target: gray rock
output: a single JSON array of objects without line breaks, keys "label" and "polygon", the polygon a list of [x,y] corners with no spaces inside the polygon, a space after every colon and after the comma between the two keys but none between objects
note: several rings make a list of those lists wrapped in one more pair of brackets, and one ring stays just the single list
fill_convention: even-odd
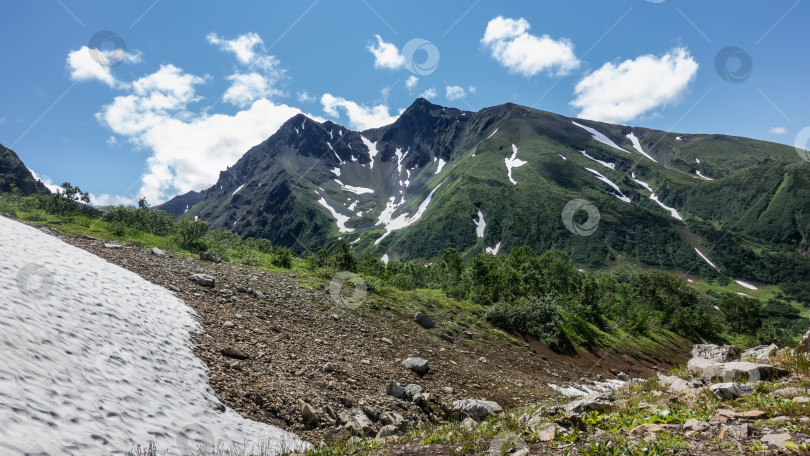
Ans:
[{"label": "gray rock", "polygon": [[390,339],[386,338],[380,338],[380,342],[381,341],[389,345],[393,345],[393,343]]},{"label": "gray rock", "polygon": [[238,348],[234,347],[227,347],[221,351],[222,355],[232,358],[237,359],[243,360],[249,358],[247,354]]},{"label": "gray rock", "polygon": [[429,370],[428,360],[422,358],[416,357],[409,357],[402,361],[402,365],[420,375],[420,376],[426,374]]},{"label": "gray rock", "polygon": [[201,286],[206,287],[213,288],[215,285],[215,278],[211,276],[204,274],[193,274],[188,278],[193,282]]},{"label": "gray rock", "polygon": [[396,426],[390,425],[386,425],[381,428],[377,434],[376,438],[384,438],[396,434],[398,430]]},{"label": "gray rock", "polygon": [[448,387],[446,386],[441,388],[443,393],[451,395],[454,394],[455,394],[455,390],[452,387]]},{"label": "gray rock", "polygon": [[494,401],[490,401],[470,399],[465,399],[453,401],[451,411],[461,414],[479,421],[489,416],[493,416],[502,412],[503,410],[501,406]]},{"label": "gray rock", "polygon": [[748,360],[752,359],[758,362],[767,362],[772,355],[776,354],[779,348],[775,343],[770,345],[761,345],[751,348],[747,350],[742,353],[740,358],[743,360]]},{"label": "gray rock", "polygon": [[696,393],[697,388],[696,388],[689,382],[676,376],[666,376],[659,373],[658,376],[659,381],[662,385],[667,386],[669,391],[673,393],[682,394],[680,393],[692,394]]},{"label": "gray rock", "polygon": [[166,253],[165,252],[157,247],[153,247],[150,252],[154,255],[158,256],[162,256]]},{"label": "gray rock", "polygon": [[797,396],[792,399],[792,402],[797,403],[810,403],[810,397],[804,396]]},{"label": "gray rock", "polygon": [[105,248],[112,249],[122,249],[123,247],[122,245],[114,243],[105,243],[104,246]]},{"label": "gray rock", "polygon": [[468,430],[472,431],[473,430],[477,427],[477,421],[469,417],[467,417],[461,422],[461,426]]},{"label": "gray rock", "polygon": [[739,425],[733,425],[727,427],[727,434],[729,438],[736,440],[740,440],[749,436],[750,434],[750,428],[749,424],[741,424]]},{"label": "gray rock", "polygon": [[733,361],[738,359],[742,351],[739,347],[728,345],[718,346],[714,344],[695,344],[691,352],[692,358],[699,358],[723,362]]},{"label": "gray rock", "polygon": [[692,430],[698,432],[702,432],[707,430],[710,426],[708,423],[700,421],[695,418],[690,418],[684,422],[683,427],[684,430]]},{"label": "gray rock", "polygon": [[353,409],[351,415],[353,422],[357,424],[361,430],[363,434],[369,436],[376,435],[377,430],[373,423],[368,417],[362,409]]},{"label": "gray rock", "polygon": [[792,441],[792,436],[788,433],[779,433],[777,434],[769,434],[762,437],[760,439],[761,442],[769,444],[776,447],[787,448],[788,444],[788,441]]},{"label": "gray rock", "polygon": [[257,290],[252,290],[252,294],[258,299],[265,299],[266,297],[261,291]]},{"label": "gray rock", "polygon": [[99,238],[88,235],[82,234],[77,234],[75,237],[76,239],[90,241],[101,241],[101,239]]},{"label": "gray rock", "polygon": [[213,253],[205,251],[200,251],[199,254],[200,260],[213,262],[215,263],[219,263],[223,260],[217,255]]},{"label": "gray rock", "polygon": [[707,380],[718,379],[728,382],[732,381],[736,378],[741,377],[745,378],[747,382],[755,382],[761,380],[778,378],[787,374],[786,370],[765,364],[740,361],[736,362],[719,362],[701,358],[693,358],[687,362],[687,368],[692,372]]},{"label": "gray rock", "polygon": [[385,387],[385,391],[387,395],[393,396],[397,398],[403,398],[405,395],[405,389],[399,383],[392,380],[387,380]]},{"label": "gray rock", "polygon": [[317,425],[320,420],[320,418],[317,413],[311,405],[305,402],[302,405],[301,413],[302,413],[303,422],[309,426],[313,426]]},{"label": "gray rock", "polygon": [[478,361],[485,364],[487,363],[487,359],[483,356],[479,358]]},{"label": "gray rock", "polygon": [[754,392],[753,387],[744,384],[730,383],[720,383],[711,385],[709,389],[720,401],[728,400],[732,400],[742,396],[751,396]]},{"label": "gray rock", "polygon": [[557,430],[559,426],[555,423],[543,423],[536,427],[535,433],[539,441],[545,442],[549,442],[554,440]]},{"label": "gray rock", "polygon": [[454,341],[453,337],[448,334],[444,333],[443,332],[440,336],[442,339],[450,343],[453,343]]},{"label": "gray rock", "polygon": [[566,412],[576,414],[592,411],[603,412],[611,408],[614,404],[614,396],[612,392],[591,394],[570,403],[565,406]]},{"label": "gray rock", "polygon": [[620,372],[615,376],[619,379],[623,381],[628,382],[632,381],[632,380],[631,376],[623,372]]},{"label": "gray rock", "polygon": [[409,400],[414,400],[414,398],[422,393],[422,389],[419,385],[413,384],[409,384],[404,387],[404,397]]},{"label": "gray rock", "polygon": [[785,398],[791,398],[808,394],[810,394],[810,390],[804,388],[792,387],[787,387],[772,391],[772,394]]},{"label": "gray rock", "polygon": [[398,429],[402,429],[406,423],[404,418],[399,414],[395,412],[385,412],[380,415],[379,421],[384,425],[391,425]]},{"label": "gray rock", "polygon": [[423,312],[417,312],[414,317],[414,320],[425,329],[431,329],[435,327],[435,325],[429,317]]},{"label": "gray rock", "polygon": [[333,366],[330,362],[326,362],[323,366],[322,369],[324,372],[329,373],[334,371],[334,367]]}]

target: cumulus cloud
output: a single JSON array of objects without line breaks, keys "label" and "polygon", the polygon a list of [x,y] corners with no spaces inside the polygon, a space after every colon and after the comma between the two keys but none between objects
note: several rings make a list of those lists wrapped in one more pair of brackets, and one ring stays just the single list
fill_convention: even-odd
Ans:
[{"label": "cumulus cloud", "polygon": [[375,56],[374,68],[396,69],[405,66],[405,59],[401,54],[399,49],[394,44],[385,42],[379,35],[375,35],[377,42],[371,45],[367,46],[367,49]]},{"label": "cumulus cloud", "polygon": [[498,16],[488,23],[484,36],[481,41],[484,46],[489,49],[491,56],[510,72],[527,77],[534,76],[542,72],[561,76],[569,73],[580,66],[580,62],[574,53],[574,45],[569,39],[563,38],[556,40],[547,35],[537,36],[528,33],[530,26],[529,22],[523,18],[517,20]]},{"label": "cumulus cloud", "polygon": [[419,80],[418,76],[412,75],[407,78],[407,79],[405,83],[406,87],[410,90],[415,88]]},{"label": "cumulus cloud", "polygon": [[773,134],[782,135],[787,133],[787,129],[786,128],[781,126],[776,126],[778,127],[772,127],[769,129],[769,133]]},{"label": "cumulus cloud", "polygon": [[297,93],[297,98],[300,103],[308,103],[313,102],[318,100],[315,96],[311,96],[308,92],[304,91]]},{"label": "cumulus cloud", "polygon": [[632,60],[628,59],[619,64],[607,63],[578,82],[575,88],[575,99],[569,104],[580,109],[578,117],[614,123],[633,120],[660,107],[677,102],[687,90],[690,83],[697,76],[698,64],[686,48],[676,48],[661,56],[643,55]]},{"label": "cumulus cloud", "polygon": [[327,93],[322,96],[321,101],[324,112],[333,117],[339,118],[341,109],[346,113],[351,128],[360,131],[379,127],[393,123],[399,116],[393,116],[389,114],[389,108],[383,104],[369,107]]},{"label": "cumulus cloud", "polygon": [[258,99],[284,94],[275,86],[285,73],[276,57],[267,54],[262,38],[257,33],[247,33],[230,40],[225,39],[214,33],[209,33],[206,37],[209,43],[215,45],[224,51],[232,53],[240,64],[248,68],[250,72],[237,72],[227,77],[232,83],[223,96],[223,101],[230,103],[243,109]]},{"label": "cumulus cloud", "polygon": [[452,101],[464,98],[466,95],[465,88],[455,85],[450,86],[449,84],[446,88],[445,98],[446,97],[448,101]]},{"label": "cumulus cloud", "polygon": [[32,169],[28,168],[31,173],[34,180],[40,181],[53,193],[55,193],[62,190],[62,187],[54,183],[49,177],[44,175],[40,176]]},{"label": "cumulus cloud", "polygon": [[84,45],[80,49],[69,52],[66,61],[71,80],[79,82],[97,80],[112,88],[126,85],[121,83],[113,76],[110,65],[101,64],[104,60],[98,60],[103,58],[107,61],[122,61],[132,63],[137,63],[141,61],[141,56],[140,52],[128,53],[120,49],[107,52],[91,49]]},{"label": "cumulus cloud", "polygon": [[420,94],[419,97],[424,98],[429,100],[431,99],[435,99],[437,96],[437,92],[435,88],[429,88]]},{"label": "cumulus cloud", "polygon": [[[178,193],[204,189],[215,183],[220,170],[232,165],[250,148],[276,132],[283,122],[301,111],[297,108],[272,102],[263,98],[233,115],[216,114],[182,115],[191,103],[200,100],[194,87],[205,82],[204,78],[184,72],[172,64],[161,66],[159,70],[133,82],[129,94],[116,97],[96,115],[99,122],[111,129],[113,133],[150,152],[138,194],[154,204]],[[95,200],[102,202],[128,201],[127,197],[100,195]]]}]

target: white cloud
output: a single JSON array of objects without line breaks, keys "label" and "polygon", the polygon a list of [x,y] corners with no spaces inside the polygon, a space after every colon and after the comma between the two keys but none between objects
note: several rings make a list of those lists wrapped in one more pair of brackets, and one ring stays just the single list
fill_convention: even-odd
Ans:
[{"label": "white cloud", "polygon": [[282,94],[282,92],[274,88],[274,79],[266,77],[258,73],[253,72],[246,74],[234,74],[227,77],[228,80],[234,82],[226,91],[223,97],[223,101],[230,103],[236,106],[244,108],[257,99],[269,97]]},{"label": "white cloud", "polygon": [[106,141],[107,144],[111,146],[113,146],[117,145],[117,138],[114,136],[110,136]]},{"label": "white cloud", "polygon": [[477,93],[477,88],[473,86],[468,86],[467,92],[474,94]]},{"label": "white cloud", "polygon": [[787,133],[787,129],[784,127],[779,126],[777,127],[772,127],[769,129],[769,133],[773,134],[782,135]]},{"label": "white cloud", "polygon": [[243,108],[259,99],[284,94],[281,90],[276,89],[277,82],[285,75],[285,70],[279,68],[280,61],[275,57],[267,54],[262,38],[257,33],[247,33],[230,40],[225,39],[214,33],[209,33],[206,38],[210,44],[217,45],[220,49],[234,54],[238,62],[251,70],[247,73],[237,72],[227,77],[232,83],[223,96],[223,100],[236,106]]},{"label": "white cloud", "polygon": [[419,80],[418,76],[412,75],[410,76],[409,76],[405,83],[406,86],[409,90],[414,89],[417,84]]},{"label": "white cloud", "polygon": [[429,88],[420,94],[419,97],[427,99],[435,99],[437,96],[437,92],[435,88]]},{"label": "white cloud", "polygon": [[389,108],[382,104],[371,107],[365,106],[327,93],[322,96],[321,101],[324,110],[328,115],[338,118],[339,114],[338,109],[343,109],[346,113],[351,128],[362,131],[372,128],[376,128],[393,123],[399,116],[393,116],[389,114]]},{"label": "white cloud", "polygon": [[230,40],[225,39],[212,32],[206,36],[209,43],[217,46],[222,50],[233,53],[236,57],[238,62],[248,67],[262,69],[266,71],[274,71],[279,61],[273,56],[266,54],[264,44],[262,39],[258,34],[253,32],[241,35],[234,39]]},{"label": "white cloud", "polygon": [[569,104],[580,109],[579,117],[613,123],[633,120],[655,109],[678,101],[687,90],[690,83],[696,76],[699,65],[685,48],[676,48],[660,57],[649,55],[640,56],[633,60],[629,59],[617,65],[609,62],[578,82],[575,89],[575,99]]},{"label": "white cloud", "polygon": [[562,38],[556,41],[547,35],[537,36],[529,34],[530,25],[528,21],[523,18],[517,20],[498,16],[488,23],[484,36],[481,41],[490,51],[492,57],[504,66],[509,72],[528,77],[534,76],[542,72],[563,76],[579,67],[580,63],[574,53],[574,45],[568,38]]},{"label": "white cloud", "polygon": [[[131,94],[116,97],[95,116],[99,121],[111,129],[113,133],[150,152],[137,196],[144,196],[153,204],[163,201],[175,194],[204,189],[215,183],[220,171],[233,164],[251,147],[261,142],[274,133],[289,118],[300,112],[297,108],[272,102],[263,98],[256,101],[248,108],[233,115],[218,114],[174,117],[177,113],[185,110],[189,104],[200,99],[194,87],[206,81],[201,77],[186,73],[173,65],[164,65],[156,72],[132,82]],[[127,197],[100,195],[95,199],[101,203],[121,201],[131,205]]]},{"label": "white cloud", "polygon": [[304,91],[302,92],[298,92],[297,94],[297,98],[300,103],[308,103],[313,102],[318,100],[315,96],[311,96],[308,92]]},{"label": "white cloud", "polygon": [[53,193],[55,193],[62,190],[62,187],[54,183],[49,177],[44,175],[40,176],[32,169],[28,168],[31,173],[33,178],[40,181]]},{"label": "white cloud", "polygon": [[91,49],[84,45],[79,49],[68,53],[66,64],[70,72],[70,80],[79,81],[86,81],[97,80],[111,87],[125,87],[127,84],[116,80],[111,71],[112,65],[107,65],[102,62],[115,62],[138,63],[142,62],[142,53],[139,51],[127,52],[122,49],[116,49],[109,51]]},{"label": "white cloud", "polygon": [[93,205],[98,206],[116,206],[120,205],[129,206],[136,206],[138,202],[136,198],[118,195],[104,194],[97,195],[90,193],[89,196]]},{"label": "white cloud", "polygon": [[464,88],[457,86],[446,86],[446,92],[445,96],[447,100],[452,101],[464,98],[466,95]]},{"label": "white cloud", "polygon": [[375,35],[377,43],[366,47],[374,55],[375,59],[374,68],[396,69],[404,66],[406,62],[399,50],[394,44],[385,42],[383,40],[379,35]]}]

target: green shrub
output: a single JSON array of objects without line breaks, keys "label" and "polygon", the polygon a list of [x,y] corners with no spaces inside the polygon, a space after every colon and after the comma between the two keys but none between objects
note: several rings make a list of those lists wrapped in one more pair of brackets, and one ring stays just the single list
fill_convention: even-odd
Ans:
[{"label": "green shrub", "polygon": [[177,234],[180,238],[181,246],[186,248],[190,248],[208,232],[209,226],[207,222],[198,220],[194,221],[184,219],[177,222],[176,227]]},{"label": "green shrub", "polygon": [[534,297],[522,299],[512,303],[500,301],[487,310],[486,319],[502,329],[513,330],[535,337],[550,347],[560,348],[563,342],[562,331],[562,308],[558,302],[559,298],[554,295],[547,295],[540,297]]}]

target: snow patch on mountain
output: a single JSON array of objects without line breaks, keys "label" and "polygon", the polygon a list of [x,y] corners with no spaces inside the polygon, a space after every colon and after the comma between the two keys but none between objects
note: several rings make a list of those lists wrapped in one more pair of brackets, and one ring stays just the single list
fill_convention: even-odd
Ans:
[{"label": "snow patch on mountain", "polygon": [[443,168],[446,164],[446,162],[442,159],[440,158],[438,161],[438,166],[436,171],[435,174],[439,174]]},{"label": "snow patch on mountain", "polygon": [[635,178],[635,174],[632,174],[632,180],[642,186],[646,189],[651,192],[650,199],[666,210],[670,212],[671,216],[676,219],[682,221],[683,219],[680,215],[677,210],[662,203],[653,191],[650,185],[646,183]]},{"label": "snow patch on mountain", "polygon": [[697,176],[698,176],[704,179],[704,180],[708,180],[711,181],[715,179],[708,177],[701,174],[699,170],[696,170],[696,172]]},{"label": "snow patch on mountain", "polygon": [[527,162],[516,158],[518,151],[518,147],[514,144],[512,144],[513,153],[512,153],[511,157],[507,157],[504,159],[506,165],[508,178],[513,185],[517,185],[517,182],[513,179],[512,174],[512,169],[525,165]]},{"label": "snow patch on mountain", "polygon": [[489,139],[497,133],[498,129],[497,127],[487,138],[488,139]]},{"label": "snow patch on mountain", "polygon": [[759,289],[755,286],[751,284],[738,280],[735,279],[735,282],[740,285],[746,288],[753,290],[756,290]]},{"label": "snow patch on mountain", "polygon": [[0,455],[123,455],[137,445],[152,442],[168,455],[190,454],[200,446],[251,446],[267,439],[269,453],[276,454],[283,446],[306,447],[298,437],[273,426],[245,419],[232,409],[223,407],[209,386],[208,368],[193,352],[190,333],[201,331],[192,310],[169,291],[147,281],[136,274],[31,227],[0,217],[0,254],[5,259],[0,266],[0,348],[3,354],[0,378]]},{"label": "snow patch on mountain", "polygon": [[243,184],[239,186],[232,194],[232,196],[233,196],[242,189],[245,185],[246,184]]},{"label": "snow patch on mountain", "polygon": [[623,201],[627,203],[631,202],[630,197],[624,196],[620,189],[616,184],[606,177],[597,171],[586,167],[585,169],[590,172],[594,174],[600,180],[608,184],[618,192],[618,195],[614,194],[614,196]]},{"label": "snow patch on mountain", "polygon": [[374,170],[373,169],[374,162],[375,156],[379,153],[376,146],[377,142],[372,142],[366,138],[361,135],[361,139],[364,144],[368,149],[368,152],[370,160],[370,169]]},{"label": "snow patch on mountain", "polygon": [[496,256],[501,246],[501,242],[499,242],[493,247],[487,247],[485,248],[485,252]]},{"label": "snow patch on mountain", "polygon": [[331,170],[336,176],[340,176],[341,175],[341,171],[339,167],[336,167]]},{"label": "snow patch on mountain", "polygon": [[561,159],[562,157],[562,159],[567,161],[567,158],[561,154],[558,154]]},{"label": "snow patch on mountain", "polygon": [[373,193],[374,191],[373,189],[347,185],[342,182],[338,179],[334,179],[337,184],[342,188],[340,189],[347,191],[360,195],[368,193]]},{"label": "snow patch on mountain", "polygon": [[477,212],[478,218],[474,221],[476,228],[476,234],[478,238],[483,239],[486,225],[483,215],[479,208]]},{"label": "snow patch on mountain", "polygon": [[386,265],[388,264],[390,260],[388,254],[386,253],[387,254],[383,254],[382,258],[381,256],[381,261]]},{"label": "snow patch on mountain", "polygon": [[605,162],[597,159],[591,156],[584,150],[580,150],[579,152],[587,158],[604,166],[610,169],[616,170],[615,169],[615,164],[613,163]]},{"label": "snow patch on mountain", "polygon": [[619,150],[623,152],[627,153],[627,151],[619,146],[609,138],[603,134],[592,128],[572,121],[573,124],[591,133],[593,139],[601,143]]},{"label": "snow patch on mountain", "polygon": [[638,138],[634,135],[633,131],[626,135],[626,136],[631,142],[634,149],[635,149],[643,155],[653,161],[657,163],[657,161],[651,156],[646,153],[643,149]]},{"label": "snow patch on mountain", "polygon": [[401,214],[394,219],[393,214],[405,201],[403,196],[399,203],[395,203],[395,197],[390,197],[385,209],[380,214],[377,225],[381,224],[385,227],[386,231],[383,235],[374,242],[374,246],[378,244],[392,232],[409,226],[421,218],[430,203],[435,192],[444,182],[437,185],[427,196],[424,201],[420,204],[416,212],[411,217],[407,214]]},{"label": "snow patch on mountain", "polygon": [[350,233],[356,230],[352,228],[348,228],[345,224],[349,221],[351,217],[346,216],[339,213],[333,208],[331,207],[323,196],[317,202],[329,211],[336,220],[337,227],[340,233]]},{"label": "snow patch on mountain", "polygon": [[718,269],[716,265],[707,258],[709,257],[706,256],[695,247],[695,250],[701,258],[702,258],[712,267],[716,269]]}]

